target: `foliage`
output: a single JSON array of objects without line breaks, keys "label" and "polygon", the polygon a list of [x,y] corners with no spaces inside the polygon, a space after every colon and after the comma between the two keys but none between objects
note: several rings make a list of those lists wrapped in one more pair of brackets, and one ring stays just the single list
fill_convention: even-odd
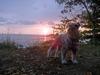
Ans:
[{"label": "foliage", "polygon": [[[91,9],[92,9],[91,16],[92,16],[93,26],[92,27],[91,20],[89,19],[89,16],[86,11],[85,11],[82,13],[82,16],[86,22],[87,22],[85,23],[84,28],[86,28],[87,29],[88,28],[90,30],[86,31],[86,30],[83,33],[85,33],[85,37],[86,39],[88,38],[91,39],[91,41],[93,42],[94,40],[95,44],[98,44],[98,42],[100,42],[100,39],[99,38],[100,38],[100,19],[99,19],[100,18],[100,14],[99,13],[100,13],[100,6],[98,5],[98,3],[96,3],[96,1],[94,1],[94,4],[91,6]],[[92,39],[94,37],[94,39]],[[94,35],[93,35],[94,34]],[[100,43],[99,44],[100,44]]]},{"label": "foliage", "polygon": [[61,21],[61,23],[57,24],[54,26],[53,27],[53,32],[54,34],[65,33],[66,31],[67,26],[68,22],[72,21],[66,18],[63,18]]},{"label": "foliage", "polygon": [[86,44],[81,44],[80,47],[79,52],[80,56],[89,57],[97,57],[98,56],[99,58],[100,54],[100,49],[99,51],[100,46],[98,45],[94,46],[96,45]]},{"label": "foliage", "polygon": [[[98,0],[56,0],[57,3],[62,4],[64,5],[64,9],[62,11],[63,14],[65,14],[69,12],[73,12],[71,11],[77,6],[79,6],[83,8],[82,12],[83,11],[85,10],[86,14],[85,15],[85,19],[88,20],[87,23],[88,26],[89,24],[88,28],[92,30],[88,31],[91,32],[91,37],[88,37],[92,40],[93,40],[94,45],[96,43],[96,39],[97,39],[99,35],[97,34],[100,34],[100,13],[99,15],[100,11],[100,3],[99,5],[100,1]],[[82,14],[78,14],[75,16],[81,15],[82,17]],[[86,33],[88,32],[83,32]]]},{"label": "foliage", "polygon": [[0,45],[0,49],[17,49],[18,48],[15,42],[9,41],[3,41],[5,42],[1,42]]}]

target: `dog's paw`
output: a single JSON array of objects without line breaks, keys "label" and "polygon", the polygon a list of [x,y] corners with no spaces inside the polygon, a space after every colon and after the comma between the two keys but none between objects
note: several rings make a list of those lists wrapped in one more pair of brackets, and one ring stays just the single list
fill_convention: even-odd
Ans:
[{"label": "dog's paw", "polygon": [[63,64],[67,64],[67,61],[66,60],[62,60],[61,63]]},{"label": "dog's paw", "polygon": [[72,63],[74,64],[78,64],[78,61],[77,60],[73,60]]}]

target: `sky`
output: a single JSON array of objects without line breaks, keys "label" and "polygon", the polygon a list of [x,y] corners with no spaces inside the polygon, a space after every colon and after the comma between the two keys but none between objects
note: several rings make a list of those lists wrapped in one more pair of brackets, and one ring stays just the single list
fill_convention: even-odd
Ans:
[{"label": "sky", "polygon": [[4,33],[19,34],[42,34],[43,29],[53,30],[51,29],[52,25],[53,25],[59,21],[61,17],[61,11],[63,8],[64,7],[60,5],[55,2],[55,0],[0,0],[0,33]]},{"label": "sky", "polygon": [[56,0],[0,0],[0,33],[9,33],[7,32],[14,34],[12,33],[19,34],[41,34],[40,32],[43,30],[40,28],[46,27],[44,28],[49,27],[49,28],[59,20],[59,17],[61,13],[60,12],[62,8],[63,7],[59,5],[54,1]]}]

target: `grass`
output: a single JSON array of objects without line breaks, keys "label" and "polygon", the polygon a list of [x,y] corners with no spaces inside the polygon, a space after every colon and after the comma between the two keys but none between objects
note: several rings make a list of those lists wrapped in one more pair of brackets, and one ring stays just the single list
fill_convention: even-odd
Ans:
[{"label": "grass", "polygon": [[55,60],[51,62],[48,61],[46,57],[47,50],[49,46],[48,42],[43,43],[39,44],[39,46],[29,47],[25,49],[18,49],[16,45],[13,43],[4,43],[0,44],[0,75],[42,75],[40,74],[45,75],[68,75],[66,74],[71,75],[84,75],[88,72],[93,74],[94,75],[100,75],[100,63],[99,65],[100,61],[100,45],[95,46],[86,44],[85,46],[84,44],[80,45],[80,47],[78,53],[79,55],[78,56],[79,64],[75,65],[70,64],[68,65],[63,65],[59,64],[57,60]]},{"label": "grass", "polygon": [[100,55],[100,45],[95,45],[97,46],[92,45],[88,44],[90,45],[86,44],[88,45],[81,45],[79,50],[79,54],[82,56],[89,57],[99,57]]},{"label": "grass", "polygon": [[0,45],[0,49],[17,49],[18,48],[16,43],[12,41],[3,41],[5,42],[1,42]]}]

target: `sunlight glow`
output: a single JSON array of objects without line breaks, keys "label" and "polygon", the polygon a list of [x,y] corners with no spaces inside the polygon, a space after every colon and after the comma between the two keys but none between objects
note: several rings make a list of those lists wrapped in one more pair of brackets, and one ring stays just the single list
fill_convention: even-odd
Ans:
[{"label": "sunlight glow", "polygon": [[90,29],[82,27],[81,27],[78,29],[82,32],[85,31],[89,31]]},{"label": "sunlight glow", "polygon": [[41,34],[46,35],[50,34],[51,32],[51,31],[49,27],[43,27]]}]

